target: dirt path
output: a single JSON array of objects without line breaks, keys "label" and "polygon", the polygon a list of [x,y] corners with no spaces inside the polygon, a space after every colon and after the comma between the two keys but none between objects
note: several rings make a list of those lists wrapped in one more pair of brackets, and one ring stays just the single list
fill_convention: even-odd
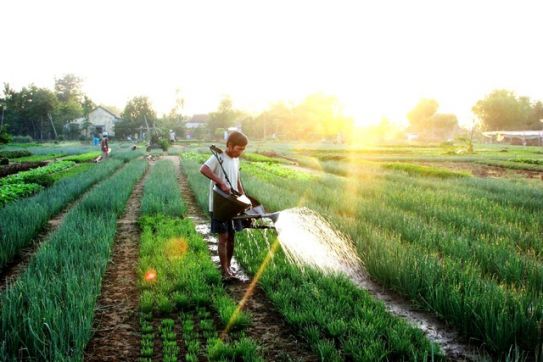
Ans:
[{"label": "dirt path", "polygon": [[137,284],[137,266],[139,251],[140,230],[137,223],[144,183],[153,165],[152,161],[146,174],[136,185],[127,203],[125,215],[117,221],[117,228],[111,260],[104,275],[101,292],[95,311],[95,315],[93,327],[94,335],[86,348],[85,355],[85,361],[136,361],[139,356],[140,343],[138,309],[139,294]]},{"label": "dirt path", "polygon": [[[263,355],[266,361],[319,361],[320,359],[310,351],[309,347],[305,342],[294,335],[289,327],[260,288],[256,285],[243,310],[249,311],[252,316],[252,324],[246,331],[247,335],[255,340],[263,349]],[[204,238],[208,244],[214,263],[219,267],[217,249],[217,238],[210,233],[209,221],[199,207],[185,177],[179,173],[179,158],[175,156],[167,156],[166,159],[171,159],[175,164],[179,175],[180,185],[183,197],[188,207],[188,217],[196,224],[196,229]],[[225,283],[225,290],[238,302],[244,297],[250,284],[250,280],[234,257],[231,268],[238,271],[241,281]]]}]

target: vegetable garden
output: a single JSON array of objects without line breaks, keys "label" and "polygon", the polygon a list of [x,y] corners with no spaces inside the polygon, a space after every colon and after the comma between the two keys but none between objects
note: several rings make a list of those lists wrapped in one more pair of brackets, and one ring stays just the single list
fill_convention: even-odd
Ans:
[{"label": "vegetable garden", "polygon": [[[247,192],[261,201],[270,212],[306,206],[316,212],[351,240],[363,267],[371,279],[449,325],[478,350],[477,360],[538,360],[543,358],[543,222],[540,216],[543,205],[543,183],[517,177],[480,179],[467,171],[447,168],[445,161],[518,169],[538,172],[543,159],[537,150],[504,155],[492,149],[487,155],[447,156],[433,150],[397,147],[388,150],[298,149],[282,145],[249,145],[260,152],[245,154],[242,163],[242,179]],[[0,292],[0,360],[77,360],[98,358],[84,354],[94,334],[93,322],[120,221],[135,184],[144,184],[138,211],[138,254],[129,267],[136,267],[138,305],[136,311],[138,344],[135,353],[140,361],[266,361],[261,340],[247,332],[255,322],[254,316],[238,307],[239,299],[230,294],[210,256],[206,241],[197,231],[179,187],[179,177],[186,178],[201,210],[207,210],[208,182],[199,172],[200,165],[209,155],[205,148],[194,145],[171,150],[182,171],[169,159],[148,162],[138,151],[113,152],[111,158],[98,164],[84,164],[97,156],[90,148],[66,149],[33,147],[29,153],[9,154],[10,160],[38,155],[55,155],[48,165],[0,178],[0,272],[34,241],[50,218],[67,209],[60,226],[47,235],[22,272]],[[295,336],[306,343],[316,361],[439,360],[474,357],[450,355],[419,328],[391,312],[378,298],[351,281],[348,276],[294,263],[281,249],[281,235],[269,230],[247,230],[237,235],[235,257]]]}]

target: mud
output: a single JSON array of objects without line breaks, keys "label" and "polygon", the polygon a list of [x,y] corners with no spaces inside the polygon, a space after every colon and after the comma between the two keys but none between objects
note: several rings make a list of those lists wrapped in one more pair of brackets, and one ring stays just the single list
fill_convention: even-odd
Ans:
[{"label": "mud", "polygon": [[[270,361],[320,361],[318,357],[311,352],[307,343],[295,335],[268,299],[262,289],[257,285],[253,290],[243,310],[250,312],[252,319],[252,323],[245,331],[247,335],[256,341],[263,349],[262,353],[265,360]],[[196,230],[202,235],[208,244],[212,259],[219,269],[219,260],[217,252],[217,238],[210,233],[209,220],[203,213],[199,207],[185,177],[180,174],[180,185],[183,197],[188,207],[188,218],[192,220],[196,226]],[[240,280],[225,282],[225,289],[233,299],[239,302],[247,294],[251,279],[233,257],[232,268],[236,273]],[[179,158],[175,156],[168,156],[175,164],[179,172]]]},{"label": "mud", "polygon": [[93,324],[93,335],[85,351],[85,361],[136,361],[139,356],[140,341],[138,307],[139,293],[137,283],[137,266],[139,251],[140,230],[137,223],[144,183],[153,165],[151,162],[146,174],[136,185],[127,203],[125,215],[117,221],[117,230],[111,259],[103,279],[101,293],[95,311],[95,316]]}]

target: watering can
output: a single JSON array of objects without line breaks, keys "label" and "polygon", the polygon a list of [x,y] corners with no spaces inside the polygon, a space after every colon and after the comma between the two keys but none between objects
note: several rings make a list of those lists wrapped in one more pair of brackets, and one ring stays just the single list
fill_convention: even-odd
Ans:
[{"label": "watering can", "polygon": [[213,189],[213,217],[220,221],[226,221],[231,219],[243,221],[243,226],[246,228],[274,228],[273,226],[263,225],[256,225],[253,221],[257,219],[268,219],[275,223],[279,216],[279,212],[271,213],[266,213],[263,207],[258,200],[246,195],[242,195],[235,193],[228,194],[224,192],[216,186]]}]

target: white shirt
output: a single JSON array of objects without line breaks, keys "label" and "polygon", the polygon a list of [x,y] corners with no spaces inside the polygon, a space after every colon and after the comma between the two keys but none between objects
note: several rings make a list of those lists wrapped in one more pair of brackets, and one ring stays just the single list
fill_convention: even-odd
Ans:
[{"label": "white shirt", "polygon": [[[239,158],[232,158],[225,153],[227,152],[222,152],[224,153],[218,155],[219,159],[222,161],[222,165],[231,183],[234,190],[238,191],[238,185],[240,174],[240,162]],[[212,155],[204,164],[208,166],[213,173],[223,182],[230,186],[227,181],[225,175],[222,170],[216,157]],[[209,212],[213,211],[213,192],[214,182],[210,180],[209,193]]]}]

